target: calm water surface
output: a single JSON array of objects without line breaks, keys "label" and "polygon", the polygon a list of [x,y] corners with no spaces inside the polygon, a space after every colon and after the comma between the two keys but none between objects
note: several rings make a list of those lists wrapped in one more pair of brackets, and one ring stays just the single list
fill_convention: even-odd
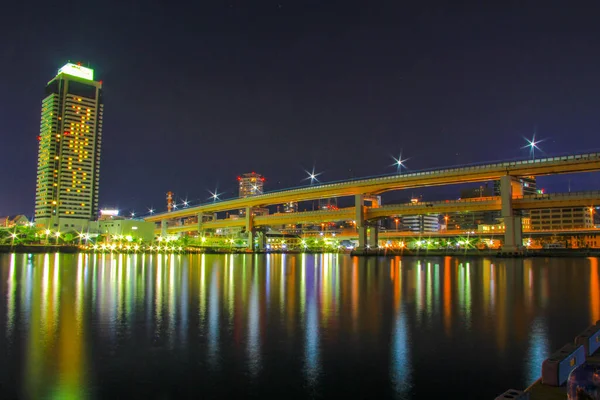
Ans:
[{"label": "calm water surface", "polygon": [[158,398],[162,399],[246,397],[315,398],[390,398],[411,399],[456,398],[491,399],[510,387],[523,388],[539,377],[542,359],[600,318],[600,273],[597,259],[557,259],[507,260],[443,257],[403,258],[352,258],[346,255],[153,255],[0,255],[0,398]]}]

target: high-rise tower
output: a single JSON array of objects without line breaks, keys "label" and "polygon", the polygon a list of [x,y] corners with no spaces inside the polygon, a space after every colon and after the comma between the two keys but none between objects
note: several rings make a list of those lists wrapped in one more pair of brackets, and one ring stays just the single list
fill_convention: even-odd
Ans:
[{"label": "high-rise tower", "polygon": [[98,192],[103,113],[102,82],[94,80],[94,70],[77,64],[68,63],[58,70],[57,74],[47,85],[42,103],[37,175],[35,217],[36,225],[63,231],[87,228],[89,221],[97,220],[98,210]]}]

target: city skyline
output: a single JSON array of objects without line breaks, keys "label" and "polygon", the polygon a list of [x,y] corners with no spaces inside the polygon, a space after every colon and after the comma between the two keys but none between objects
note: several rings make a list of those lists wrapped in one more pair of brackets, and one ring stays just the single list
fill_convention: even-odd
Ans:
[{"label": "city skyline", "polygon": [[[17,26],[5,54],[15,62],[0,67],[6,76],[14,76],[0,94],[0,146],[6,150],[0,162],[3,171],[17,171],[0,177],[2,186],[11,190],[0,198],[1,214],[32,213],[40,90],[49,74],[69,59],[92,65],[107,83],[106,103],[111,115],[106,119],[100,203],[143,213],[150,207],[163,209],[165,192],[172,191],[182,198],[201,199],[216,187],[227,197],[233,197],[238,173],[254,170],[266,175],[265,191],[306,184],[304,171],[315,167],[323,182],[393,172],[392,158],[403,152],[408,170],[529,156],[523,137],[544,139],[535,155],[581,152],[600,147],[596,138],[600,121],[595,111],[600,104],[591,88],[597,86],[599,58],[591,49],[595,39],[589,15],[548,5],[543,11],[533,7],[506,7],[504,12],[491,13],[492,6],[474,9],[417,6],[375,5],[364,7],[352,2],[299,5],[284,1],[252,6],[195,6],[200,24],[173,9],[157,5],[144,9],[125,9],[117,16],[98,11],[109,23],[129,17],[134,34],[129,36],[118,26],[111,32],[94,33],[88,26],[78,26],[82,38],[67,35],[60,48],[51,48],[36,35]],[[573,190],[599,186],[598,174],[586,174],[569,182]],[[568,177],[558,177],[541,184],[551,190],[553,184],[566,192]],[[564,29],[574,28],[571,35],[555,35],[552,30],[558,21]],[[157,23],[172,33],[156,36]],[[90,5],[68,12],[74,19]],[[43,30],[47,19],[36,24]]]}]

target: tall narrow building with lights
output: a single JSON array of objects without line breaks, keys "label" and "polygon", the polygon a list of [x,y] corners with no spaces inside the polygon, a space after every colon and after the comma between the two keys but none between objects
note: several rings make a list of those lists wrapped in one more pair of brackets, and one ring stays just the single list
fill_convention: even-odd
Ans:
[{"label": "tall narrow building with lights", "polygon": [[98,215],[98,194],[103,112],[102,81],[94,81],[94,70],[77,64],[68,63],[58,70],[57,75],[46,85],[44,98],[42,103],[37,175],[35,210],[35,221],[37,226],[59,231],[80,230],[87,228],[90,221],[96,220]]}]

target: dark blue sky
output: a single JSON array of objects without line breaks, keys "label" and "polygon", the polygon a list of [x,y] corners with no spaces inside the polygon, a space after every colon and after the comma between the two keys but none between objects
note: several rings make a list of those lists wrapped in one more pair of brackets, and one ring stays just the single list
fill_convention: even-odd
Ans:
[{"label": "dark blue sky", "polygon": [[[33,213],[40,106],[44,85],[67,60],[88,62],[105,85],[105,115],[100,194],[101,204],[144,212],[146,207],[165,208],[165,192],[172,189],[178,198],[207,199],[216,185],[229,196],[234,195],[237,174],[253,171],[266,175],[266,190],[299,185],[313,163],[324,181],[393,171],[391,157],[403,150],[411,169],[526,156],[523,136],[531,136],[535,126],[546,153],[580,152],[600,148],[600,66],[598,8],[593,1],[566,8],[564,2],[504,2],[500,5],[424,5],[395,1],[202,1],[175,6],[165,2],[22,2],[5,7],[0,14],[0,171],[0,214]],[[599,188],[600,178],[596,175],[572,176],[572,190]],[[567,177],[543,180],[543,186],[566,192]]]}]

